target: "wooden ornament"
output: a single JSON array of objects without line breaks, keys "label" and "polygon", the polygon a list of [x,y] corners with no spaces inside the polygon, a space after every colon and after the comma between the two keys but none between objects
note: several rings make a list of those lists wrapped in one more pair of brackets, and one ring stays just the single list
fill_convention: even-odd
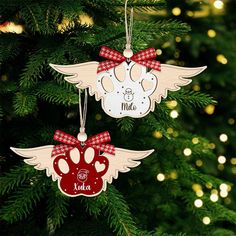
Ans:
[{"label": "wooden ornament", "polygon": [[50,64],[51,67],[57,71],[65,75],[65,80],[76,85],[76,87],[83,89],[88,87],[90,96],[96,95],[94,96],[97,101],[101,100],[102,107],[105,113],[114,118],[120,118],[128,116],[135,118],[140,118],[146,116],[150,111],[154,111],[155,107],[155,103],[159,103],[167,97],[168,91],[177,91],[183,86],[188,85],[193,80],[189,79],[199,74],[206,69],[206,66],[193,68],[189,68],[170,65],[165,64],[161,64],[161,71],[152,69],[148,73],[147,67],[131,60],[129,61],[125,61],[114,67],[108,70],[97,73],[99,62],[94,61],[90,62],[72,65],[60,65]]},{"label": "wooden ornament", "polygon": [[65,152],[64,154],[60,154],[54,157],[51,156],[54,145],[49,145],[33,148],[23,149],[11,147],[11,150],[20,156],[25,157],[24,162],[30,165],[33,165],[36,170],[46,170],[46,174],[48,177],[52,176],[52,180],[58,182],[58,187],[62,193],[70,197],[83,196],[92,197],[99,195],[102,191],[106,191],[107,183],[111,184],[113,180],[118,178],[118,173],[120,172],[124,173],[130,171],[130,168],[134,168],[140,164],[140,160],[150,155],[155,150],[136,151],[118,148],[115,148],[115,156],[104,152],[100,155],[99,151],[91,147],[86,146],[78,146],[69,151]]}]

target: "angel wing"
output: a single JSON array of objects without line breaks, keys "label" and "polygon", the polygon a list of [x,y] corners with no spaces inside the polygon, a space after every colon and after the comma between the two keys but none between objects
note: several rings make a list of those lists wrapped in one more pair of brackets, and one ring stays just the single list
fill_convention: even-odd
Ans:
[{"label": "angel wing", "polygon": [[46,146],[42,146],[40,147],[23,149],[11,147],[10,149],[17,154],[23,157],[26,157],[26,159],[24,159],[24,162],[30,165],[33,165],[35,169],[39,170],[43,170],[46,169],[46,174],[48,177],[52,176],[52,180],[55,181],[61,178],[54,170],[53,165],[53,159],[51,158],[52,148],[53,150],[53,145],[48,145]]},{"label": "angel wing", "polygon": [[154,152],[154,149],[150,150],[140,151],[136,151],[118,148],[115,148],[115,155],[113,155],[106,153],[102,154],[109,160],[109,167],[106,173],[102,178],[104,183],[103,184],[103,190],[105,191],[108,183],[112,184],[113,178],[116,179],[118,178],[118,173],[120,172],[124,173],[130,171],[130,168],[133,168],[137,166],[141,163],[139,160],[143,159],[148,156],[153,152]]},{"label": "angel wing", "polygon": [[161,71],[153,70],[150,71],[150,73],[154,74],[157,78],[158,83],[156,89],[150,97],[151,101],[151,111],[154,111],[155,106],[155,102],[160,103],[162,98],[165,99],[167,96],[168,91],[175,91],[179,90],[182,86],[185,86],[189,84],[192,80],[186,78],[190,78],[199,74],[207,68],[207,66],[192,68],[181,67],[170,65],[165,64],[161,64]]},{"label": "angel wing", "polygon": [[49,64],[53,69],[65,75],[64,79],[70,83],[76,84],[76,87],[84,89],[85,88],[89,88],[89,93],[92,97],[95,93],[95,98],[97,101],[101,99],[101,95],[97,88],[96,81],[97,83],[97,70],[99,63],[100,62],[92,61],[90,62],[71,65],[61,65]]}]

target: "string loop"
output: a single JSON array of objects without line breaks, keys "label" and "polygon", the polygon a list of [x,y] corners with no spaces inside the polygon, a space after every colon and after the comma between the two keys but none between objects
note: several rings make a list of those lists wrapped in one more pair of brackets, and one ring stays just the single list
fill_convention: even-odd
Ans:
[{"label": "string loop", "polygon": [[88,98],[87,89],[84,89],[84,97],[83,110],[82,107],[81,90],[80,88],[79,90],[79,111],[80,115],[79,113],[80,119],[80,132],[77,137],[79,141],[80,140],[82,142],[87,140],[87,136],[85,132],[85,128],[87,112],[87,105],[88,101],[87,103]]},{"label": "string loop", "polygon": [[130,19],[128,24],[127,7],[128,0],[125,0],[125,23],[126,39],[126,43],[124,53],[123,53],[125,57],[129,58],[132,57],[133,53],[131,49],[132,38],[133,22],[133,8],[131,8]]}]

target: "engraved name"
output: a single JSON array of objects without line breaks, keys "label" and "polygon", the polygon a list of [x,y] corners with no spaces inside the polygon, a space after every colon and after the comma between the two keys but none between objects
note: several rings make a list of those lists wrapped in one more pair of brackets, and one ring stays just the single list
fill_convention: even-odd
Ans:
[{"label": "engraved name", "polygon": [[121,110],[124,111],[131,111],[132,110],[134,111],[138,108],[132,103],[121,103]]},{"label": "engraved name", "polygon": [[84,184],[74,183],[74,190],[79,191],[77,190],[82,190],[86,191],[87,190],[91,190],[91,189],[90,185],[86,185],[83,183]]}]

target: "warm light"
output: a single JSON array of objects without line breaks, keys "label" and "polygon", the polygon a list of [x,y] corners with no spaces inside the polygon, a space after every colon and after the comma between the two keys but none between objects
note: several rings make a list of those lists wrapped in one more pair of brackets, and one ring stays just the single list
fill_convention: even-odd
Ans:
[{"label": "warm light", "polygon": [[228,136],[225,134],[221,134],[219,137],[220,141],[222,142],[226,142],[228,140]]},{"label": "warm light", "polygon": [[162,54],[162,50],[161,49],[157,49],[156,52],[157,55],[161,55]]},{"label": "warm light", "polygon": [[216,145],[213,143],[211,143],[207,146],[211,149],[215,149]]},{"label": "warm light", "polygon": [[86,14],[83,14],[79,16],[79,21],[81,25],[93,25],[94,24],[93,20],[94,19]]},{"label": "warm light", "polygon": [[181,13],[181,9],[178,7],[176,7],[172,9],[172,14],[176,16],[180,15]]},{"label": "warm light", "polygon": [[198,190],[197,189],[196,194],[198,197],[202,197],[204,194],[202,190]]},{"label": "warm light", "polygon": [[190,35],[186,35],[185,37],[185,41],[188,42],[191,40],[191,36]]},{"label": "warm light", "polygon": [[176,171],[172,171],[170,174],[170,178],[173,179],[177,179],[178,177],[178,175]]},{"label": "warm light", "polygon": [[62,33],[67,29],[74,27],[74,22],[72,22],[69,20],[65,18],[63,19],[62,19],[61,23],[57,25],[59,26],[57,27],[60,32]]},{"label": "warm light", "polygon": [[226,157],[224,156],[219,156],[218,159],[218,161],[220,164],[224,164],[226,161]]},{"label": "warm light", "polygon": [[223,9],[224,5],[224,3],[220,0],[215,0],[213,5],[215,5],[213,6],[217,9]]},{"label": "warm light", "polygon": [[194,84],[196,85],[193,85],[193,90],[196,91],[200,91],[200,86],[198,84]]},{"label": "warm light", "polygon": [[233,125],[235,124],[235,120],[233,118],[229,118],[228,120],[228,124]]},{"label": "warm light", "polygon": [[217,168],[221,171],[225,170],[224,169],[224,165],[223,164],[219,164]]},{"label": "warm light", "polygon": [[168,129],[167,127],[167,132],[168,134],[172,134],[174,132],[173,128],[169,127]]},{"label": "warm light", "polygon": [[201,167],[203,165],[203,161],[199,159],[197,160],[196,161],[196,166]]},{"label": "warm light", "polygon": [[220,191],[220,195],[222,198],[226,198],[228,196],[228,192],[226,191]]},{"label": "warm light", "polygon": [[190,17],[193,17],[194,15],[195,14],[191,11],[187,11],[187,15]]},{"label": "warm light", "polygon": [[172,110],[170,113],[171,118],[175,119],[176,118],[179,116],[178,112],[176,110]]},{"label": "warm light", "polygon": [[160,182],[165,180],[165,175],[161,173],[160,172],[157,176],[157,180],[160,181]]},{"label": "warm light", "polygon": [[213,202],[217,202],[219,198],[217,194],[215,193],[214,193],[210,195],[210,200]]},{"label": "warm light", "polygon": [[159,131],[154,131],[153,136],[158,139],[162,138],[162,133]]},{"label": "warm light", "polygon": [[236,158],[231,158],[230,162],[231,162],[232,165],[236,165]]},{"label": "warm light", "polygon": [[217,61],[222,64],[227,64],[228,61],[226,57],[222,54],[218,54],[216,58]]},{"label": "warm light", "polygon": [[214,38],[216,35],[216,31],[212,29],[209,29],[207,33],[210,38]]},{"label": "warm light", "polygon": [[102,115],[100,114],[96,114],[95,117],[95,119],[99,121],[100,120],[102,119]]},{"label": "warm light", "polygon": [[8,33],[12,33],[21,34],[23,31],[23,26],[21,25],[16,25],[16,24],[12,22],[8,22],[3,26],[5,27],[1,27],[0,32]]},{"label": "warm light", "polygon": [[202,220],[203,224],[207,225],[210,224],[211,221],[209,217],[205,216],[205,218],[204,216]]},{"label": "warm light", "polygon": [[172,101],[168,101],[167,100],[166,105],[169,109],[173,109],[178,105],[177,101],[173,100]]},{"label": "warm light", "polygon": [[232,169],[232,173],[235,174],[236,174],[236,167],[233,167]]},{"label": "warm light", "polygon": [[178,36],[175,38],[176,42],[181,42],[182,38],[181,40],[181,37]]},{"label": "warm light", "polygon": [[193,145],[194,144],[198,144],[199,143],[199,139],[196,137],[195,136],[192,140]]},{"label": "warm light", "polygon": [[202,186],[199,184],[194,184],[193,183],[192,188],[195,192],[202,189]]},{"label": "warm light", "polygon": [[179,135],[180,134],[176,131],[173,132],[173,137],[178,137]]},{"label": "warm light", "polygon": [[3,81],[7,81],[8,80],[8,76],[5,74],[1,76],[1,80]]},{"label": "warm light", "polygon": [[207,105],[204,110],[208,115],[212,115],[213,114],[215,110],[215,106],[211,104],[209,105]]},{"label": "warm light", "polygon": [[205,188],[211,189],[212,187],[212,183],[208,182],[207,182],[205,186],[207,187]]},{"label": "warm light", "polygon": [[193,153],[192,152],[190,148],[185,148],[183,151],[183,152],[185,156],[189,156]]},{"label": "warm light", "polygon": [[228,184],[222,183],[219,187],[221,191],[227,191],[228,186],[226,185]]},{"label": "warm light", "polygon": [[200,199],[196,199],[194,202],[194,205],[198,208],[202,207],[203,203],[204,202]]},{"label": "warm light", "polygon": [[218,194],[218,190],[216,189],[212,189],[211,192],[211,194]]}]

